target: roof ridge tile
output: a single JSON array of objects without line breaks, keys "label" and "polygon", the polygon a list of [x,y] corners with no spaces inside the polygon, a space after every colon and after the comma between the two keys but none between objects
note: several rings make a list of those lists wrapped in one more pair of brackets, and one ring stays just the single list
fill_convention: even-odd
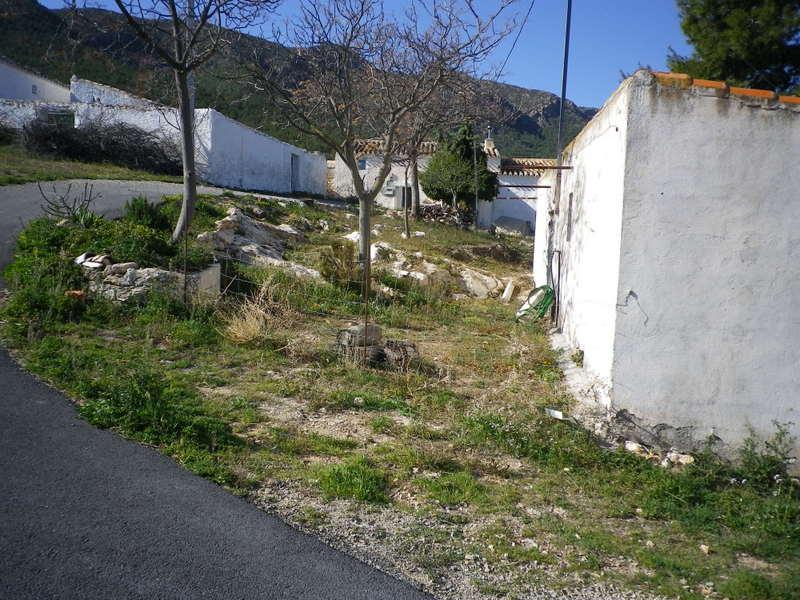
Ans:
[{"label": "roof ridge tile", "polygon": [[746,100],[758,100],[770,105],[774,103],[789,104],[793,105],[800,104],[800,96],[780,95],[774,91],[754,88],[731,86],[726,81],[712,80],[691,77],[689,74],[661,71],[650,71],[660,86],[686,90],[696,88],[716,91],[713,95],[722,98],[734,97]]}]

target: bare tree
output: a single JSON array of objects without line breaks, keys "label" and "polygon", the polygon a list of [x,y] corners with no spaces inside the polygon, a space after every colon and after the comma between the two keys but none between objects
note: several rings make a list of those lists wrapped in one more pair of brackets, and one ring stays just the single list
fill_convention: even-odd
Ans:
[{"label": "bare tree", "polygon": [[[461,124],[470,123],[476,132],[488,125],[497,125],[509,123],[519,115],[516,109],[498,95],[497,90],[479,80],[470,77],[463,76],[451,78],[433,94],[420,110],[411,115],[404,125],[403,134],[405,155],[399,161],[406,165],[406,180],[410,171],[411,203],[411,213],[415,219],[419,218],[420,205],[419,160],[424,145],[436,137],[443,137]],[[406,234],[409,235],[407,205],[404,216]]]},{"label": "bare tree", "polygon": [[[286,74],[267,56],[256,57],[248,72],[254,83],[296,129],[319,140],[328,149],[339,156],[350,171],[359,206],[359,252],[368,286],[370,246],[370,209],[391,169],[393,158],[412,128],[407,127],[415,116],[421,113],[439,90],[449,82],[466,74],[475,74],[486,57],[502,40],[510,29],[499,17],[514,0],[500,0],[488,15],[481,16],[472,0],[412,0],[404,13],[395,17],[387,13],[382,0],[300,0],[299,14],[286,28],[279,40],[297,49],[307,76],[298,86],[287,81]],[[359,172],[355,141],[364,137],[380,139],[382,160],[377,176],[369,185]]]},{"label": "bare tree", "polygon": [[181,212],[172,236],[175,241],[186,233],[194,213],[197,195],[197,180],[194,138],[194,101],[192,73],[235,40],[235,34],[257,23],[263,14],[277,6],[279,0],[114,0],[117,9],[122,13],[128,26],[173,74],[178,105],[184,190]]}]

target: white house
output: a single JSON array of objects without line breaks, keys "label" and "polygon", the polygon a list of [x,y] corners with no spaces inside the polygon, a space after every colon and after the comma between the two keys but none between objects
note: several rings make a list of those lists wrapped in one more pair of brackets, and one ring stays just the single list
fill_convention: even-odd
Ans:
[{"label": "white house", "polygon": [[[263,134],[223,115],[214,109],[200,108],[195,110],[195,145],[198,175],[202,181],[215,185],[239,189],[283,193],[303,193],[324,195],[326,191],[326,161],[322,153],[308,151]],[[126,123],[176,142],[180,139],[177,109],[159,104],[115,88],[72,76],[69,89],[32,74],[12,64],[0,61],[0,69],[4,78],[0,80],[0,122],[17,128],[44,114],[69,114],[76,127],[90,123]],[[30,89],[35,89],[40,100],[31,98]],[[6,82],[5,73],[11,74]]]},{"label": "white house", "polygon": [[62,113],[69,110],[70,91],[67,87],[23,69],[8,59],[0,57],[0,123],[18,129],[31,120],[48,113]]},{"label": "white house", "polygon": [[[411,199],[411,184],[412,178],[410,162],[400,151],[392,163],[391,170],[375,200],[378,205],[393,210],[402,210],[406,201],[410,207]],[[364,139],[355,141],[355,150],[360,174],[366,188],[370,188],[374,183],[383,164],[382,141],[378,139]],[[333,162],[333,169],[331,188],[332,193],[343,198],[354,197],[355,193],[351,172],[338,153]],[[425,141],[421,147],[417,163],[419,172],[424,170],[437,147],[437,142]],[[428,197],[420,187],[420,202],[432,202]]]},{"label": "white house", "polygon": [[70,91],[67,87],[48,79],[35,74],[18,66],[10,60],[0,57],[0,98],[9,100],[63,103],[70,103]]},{"label": "white house", "polygon": [[586,127],[564,151],[561,187],[557,190],[555,172],[542,179],[553,187],[539,195],[535,239],[534,278],[537,284],[550,283],[556,292],[559,342],[583,352],[583,398],[631,420],[651,442],[692,449],[713,435],[729,450],[736,449],[752,430],[766,438],[776,431],[773,422],[800,424],[800,317],[800,122],[800,98],[728,86],[724,83],[642,70],[625,80]]},{"label": "white house", "polygon": [[509,226],[526,235],[534,233],[538,192],[541,188],[540,178],[554,168],[556,163],[555,159],[526,157],[512,158],[502,158],[489,133],[484,143],[484,150],[487,155],[487,167],[498,175],[498,193],[493,201],[479,201],[478,226],[487,228],[494,224]]},{"label": "white house", "polygon": [[[487,228],[502,219],[512,219],[532,233],[535,224],[536,194],[539,178],[556,164],[553,159],[527,158],[502,158],[489,132],[482,148],[487,156],[487,168],[498,174],[498,194],[493,201],[479,201],[478,218],[479,226]],[[403,209],[405,197],[410,203],[411,191],[411,176],[408,159],[401,152],[393,162],[390,173],[376,199],[378,205],[394,210]],[[373,184],[382,165],[383,158],[381,139],[356,140],[356,154],[362,179],[367,187]],[[355,196],[351,173],[338,154],[333,162],[331,182],[332,192],[343,197]],[[438,145],[434,142],[424,142],[418,161],[418,171],[423,172]],[[433,202],[420,187],[420,202],[427,203]]]},{"label": "white house", "polygon": [[[212,184],[240,189],[285,193],[307,193],[324,195],[326,190],[326,160],[322,153],[308,151],[261,133],[209,108],[195,109],[195,145],[199,178]],[[73,77],[71,83],[71,99],[75,108],[76,126],[89,122],[121,122],[136,126],[146,131],[160,134],[177,141],[179,137],[179,121],[177,109],[160,105],[112,87]]]}]

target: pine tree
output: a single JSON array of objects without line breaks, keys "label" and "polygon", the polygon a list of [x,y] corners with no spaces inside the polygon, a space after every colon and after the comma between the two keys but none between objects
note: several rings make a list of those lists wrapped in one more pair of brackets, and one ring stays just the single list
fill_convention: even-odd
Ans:
[{"label": "pine tree", "polygon": [[420,184],[428,197],[454,205],[460,204],[470,211],[474,203],[476,175],[474,162],[477,162],[478,197],[482,200],[493,200],[497,192],[497,175],[487,168],[487,156],[480,146],[473,155],[473,146],[476,142],[471,125],[466,124],[460,127],[456,134],[445,141],[431,158],[424,171],[420,175]]},{"label": "pine tree", "polygon": [[668,58],[668,65],[673,71],[684,72],[695,77],[724,80],[736,85],[794,93],[800,92],[800,0],[677,0],[682,29],[695,50],[691,56],[681,56],[674,52]]}]

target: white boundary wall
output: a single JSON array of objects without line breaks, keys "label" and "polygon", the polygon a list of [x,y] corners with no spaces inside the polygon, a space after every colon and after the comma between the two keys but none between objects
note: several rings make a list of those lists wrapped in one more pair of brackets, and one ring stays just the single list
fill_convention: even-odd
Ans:
[{"label": "white boundary wall", "polygon": [[[625,81],[565,152],[565,162],[573,168],[565,172],[555,220],[555,248],[561,252],[561,321],[566,340],[583,350],[585,369],[609,385],[612,408],[624,409],[680,447],[697,447],[710,435],[718,436],[729,450],[739,446],[752,429],[763,438],[775,433],[774,421],[794,423],[792,431],[797,437],[800,414],[798,356],[800,285],[800,106],[725,94],[713,88],[678,89],[658,83],[652,74],[643,70]],[[544,284],[549,194],[540,194],[534,264],[535,282]]]},{"label": "white boundary wall", "polygon": [[[308,151],[265,135],[223,115],[214,109],[195,109],[197,173],[202,180],[215,185],[241,189],[285,193],[325,194],[327,177],[325,156],[321,153]],[[73,78],[73,94],[77,126],[93,121],[108,123],[125,123],[172,140],[176,144],[180,143],[178,109],[158,105],[107,86],[96,86],[91,82]],[[129,97],[139,101],[133,105],[122,105]],[[86,103],[77,100],[94,100],[99,98],[102,102]]]}]

